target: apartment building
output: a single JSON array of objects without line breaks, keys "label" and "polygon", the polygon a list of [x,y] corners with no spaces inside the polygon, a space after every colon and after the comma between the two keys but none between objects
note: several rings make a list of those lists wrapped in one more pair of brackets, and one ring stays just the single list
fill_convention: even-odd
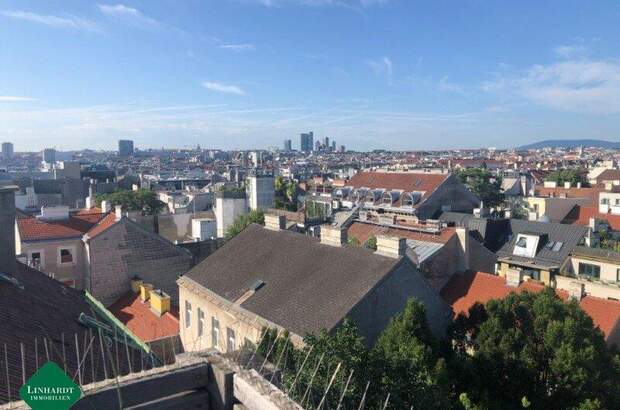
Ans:
[{"label": "apartment building", "polygon": [[432,330],[441,337],[450,321],[451,311],[407,256],[405,239],[383,236],[377,237],[377,251],[346,245],[346,229],[323,227],[320,239],[283,230],[285,218],[266,215],[266,226],[251,225],[178,280],[180,301],[181,339],[185,350],[191,351],[215,348],[225,352],[235,350],[247,343],[259,343],[264,326],[289,331],[293,343],[301,345],[307,332],[317,334],[322,330],[333,331],[347,316],[356,322],[367,343],[372,344],[394,315],[402,310],[409,298],[415,298],[425,304]]}]

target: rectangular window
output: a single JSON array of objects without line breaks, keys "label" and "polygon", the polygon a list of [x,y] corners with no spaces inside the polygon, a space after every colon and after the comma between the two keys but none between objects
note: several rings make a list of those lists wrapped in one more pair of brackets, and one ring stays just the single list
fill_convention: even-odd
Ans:
[{"label": "rectangular window", "polygon": [[197,308],[198,326],[198,336],[202,336],[204,332],[204,312],[201,308]]},{"label": "rectangular window", "polygon": [[36,268],[42,268],[43,266],[43,262],[42,251],[35,251],[30,254],[30,258],[29,263],[32,266]]},{"label": "rectangular window", "polygon": [[219,346],[219,322],[216,317],[212,317],[212,347],[218,348]]},{"label": "rectangular window", "polygon": [[233,329],[227,328],[227,352],[231,352],[235,350],[236,343],[235,342],[235,333]]},{"label": "rectangular window", "polygon": [[579,263],[579,267],[578,269],[579,275],[589,276],[589,277],[598,279],[600,276],[600,266],[584,263]]},{"label": "rectangular window", "polygon": [[71,264],[75,261],[74,260],[72,249],[66,248],[61,248],[60,251],[60,264]]},{"label": "rectangular window", "polygon": [[185,301],[185,316],[186,328],[190,328],[191,326],[191,315],[192,307],[190,302],[189,301]]}]

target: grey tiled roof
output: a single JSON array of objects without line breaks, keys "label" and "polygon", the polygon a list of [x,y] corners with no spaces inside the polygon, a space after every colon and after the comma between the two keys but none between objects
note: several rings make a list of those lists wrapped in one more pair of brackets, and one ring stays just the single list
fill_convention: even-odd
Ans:
[{"label": "grey tiled roof", "polygon": [[[500,258],[510,257],[516,262],[523,262],[530,261],[540,265],[553,266],[561,265],[575,247],[579,244],[586,234],[588,228],[583,226],[538,222],[514,219],[510,220],[511,240],[505,243],[497,253]],[[542,235],[535,258],[527,258],[515,256],[513,254],[514,247],[519,233],[535,234]],[[546,249],[545,244],[550,241],[557,242],[564,243],[558,252],[552,250]]]},{"label": "grey tiled roof", "polygon": [[620,252],[616,252],[612,250],[606,249],[596,248],[592,248],[584,246],[576,246],[570,254],[577,257],[586,257],[599,259],[616,263],[620,263]]},{"label": "grey tiled roof", "polygon": [[307,333],[317,333],[322,329],[332,330],[364,296],[399,264],[401,260],[376,255],[370,250],[353,246],[337,247],[321,244],[318,239],[287,231],[274,232],[254,224],[248,227],[186,274],[189,278],[219,295],[232,302],[244,295],[253,284],[262,279],[265,284],[240,305],[246,309],[301,336]]}]

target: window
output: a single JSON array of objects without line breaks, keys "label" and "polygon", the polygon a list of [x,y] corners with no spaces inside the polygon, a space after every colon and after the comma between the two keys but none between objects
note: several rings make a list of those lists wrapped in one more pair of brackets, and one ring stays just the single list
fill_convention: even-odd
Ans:
[{"label": "window", "polygon": [[578,269],[579,275],[589,276],[593,278],[599,278],[600,276],[600,266],[584,263],[579,263],[579,267]]},{"label": "window", "polygon": [[198,326],[198,335],[199,337],[203,335],[204,333],[204,312],[201,308],[197,308]]},{"label": "window", "polygon": [[616,280],[616,282],[620,282],[620,269],[617,269]]},{"label": "window", "polygon": [[191,326],[191,315],[192,307],[190,302],[189,301],[185,301],[185,316],[186,328],[190,328]]},{"label": "window", "polygon": [[549,241],[545,246],[546,249],[548,250],[552,250],[553,248],[556,243],[553,241]]},{"label": "window", "polygon": [[227,328],[227,352],[231,352],[235,350],[236,343],[235,342],[235,333],[233,329]]},{"label": "window", "polygon": [[600,204],[601,203],[603,205],[607,205],[609,202],[608,198],[601,198]]},{"label": "window", "polygon": [[522,237],[518,239],[515,246],[523,248],[526,248],[527,246],[527,238],[523,237]]},{"label": "window", "polygon": [[69,248],[61,248],[59,251],[60,264],[74,264],[73,249]]},{"label": "window", "polygon": [[30,265],[36,268],[43,268],[43,251],[39,250],[35,251],[31,251],[30,256],[28,262]]},{"label": "window", "polygon": [[219,344],[219,321],[214,317],[212,317],[212,347],[218,348]]},{"label": "window", "polygon": [[556,242],[554,245],[552,250],[555,252],[559,252],[561,249],[563,245],[563,242]]}]

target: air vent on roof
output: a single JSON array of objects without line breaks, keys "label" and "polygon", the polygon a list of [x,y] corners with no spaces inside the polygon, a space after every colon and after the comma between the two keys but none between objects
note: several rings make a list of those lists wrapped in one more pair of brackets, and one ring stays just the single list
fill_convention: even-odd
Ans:
[{"label": "air vent on roof", "polygon": [[251,290],[255,292],[261,288],[261,287],[265,285],[265,283],[264,281],[259,279],[250,287],[250,291]]}]

